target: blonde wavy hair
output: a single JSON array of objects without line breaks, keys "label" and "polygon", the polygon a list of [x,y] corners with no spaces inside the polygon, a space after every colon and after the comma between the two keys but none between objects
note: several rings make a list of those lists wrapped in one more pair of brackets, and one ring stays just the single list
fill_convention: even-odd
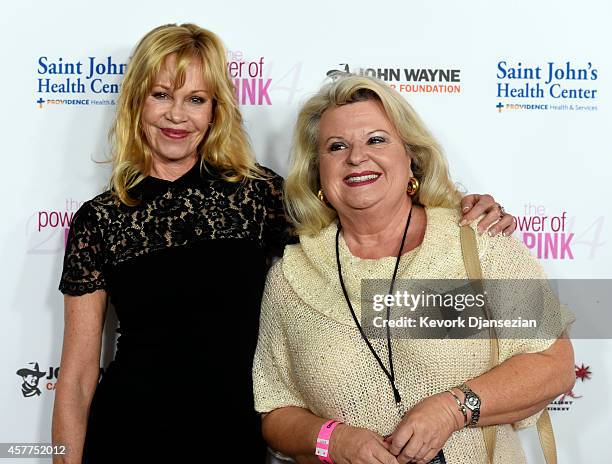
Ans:
[{"label": "blonde wavy hair", "polygon": [[263,174],[256,163],[242,123],[242,118],[235,98],[234,87],[227,70],[226,51],[220,39],[213,33],[194,24],[167,24],[153,29],[142,38],[136,47],[127,68],[118,100],[116,116],[110,132],[112,172],[110,183],[110,191],[128,206],[138,202],[129,196],[129,190],[137,185],[149,174],[152,163],[152,154],[141,125],[142,107],[166,58],[172,54],[176,55],[177,70],[172,83],[178,88],[184,84],[186,69],[192,60],[200,61],[204,79],[213,98],[213,124],[197,150],[202,170],[206,168],[206,162],[218,169],[224,180],[235,182],[248,178],[260,178]]},{"label": "blonde wavy hair", "polygon": [[319,173],[318,132],[321,116],[328,109],[360,101],[377,100],[382,104],[387,116],[393,124],[411,157],[413,174],[419,181],[420,187],[412,201],[425,206],[455,207],[460,203],[461,195],[450,177],[447,163],[439,146],[409,103],[398,93],[383,82],[373,78],[343,74],[335,77],[334,81],[325,85],[303,105],[298,116],[294,133],[290,172],[285,183],[285,201],[287,213],[294,223],[298,234],[312,235],[329,225],[337,216],[335,210],[320,201],[317,194],[321,187]]}]

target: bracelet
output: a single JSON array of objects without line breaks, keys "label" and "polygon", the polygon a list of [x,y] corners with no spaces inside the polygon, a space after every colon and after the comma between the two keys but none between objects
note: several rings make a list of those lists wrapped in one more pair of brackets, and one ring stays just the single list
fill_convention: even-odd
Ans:
[{"label": "bracelet", "polygon": [[464,403],[462,403],[458,396],[450,389],[446,391],[452,395],[456,402],[458,407],[464,418],[464,427],[467,426],[468,422],[467,409]]},{"label": "bracelet", "polygon": [[334,464],[334,463],[329,456],[329,444],[331,435],[333,431],[341,422],[333,420],[329,420],[322,425],[318,434],[316,447],[315,451],[315,455],[319,458],[319,460],[327,464]]}]

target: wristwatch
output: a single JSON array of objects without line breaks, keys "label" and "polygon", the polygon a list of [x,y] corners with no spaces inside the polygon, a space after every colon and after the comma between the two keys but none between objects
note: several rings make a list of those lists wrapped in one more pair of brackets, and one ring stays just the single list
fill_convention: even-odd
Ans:
[{"label": "wristwatch", "polygon": [[465,397],[464,403],[466,407],[472,411],[471,419],[467,427],[475,427],[479,419],[480,415],[480,411],[481,401],[479,396],[475,393],[464,383],[456,387],[464,393]]}]

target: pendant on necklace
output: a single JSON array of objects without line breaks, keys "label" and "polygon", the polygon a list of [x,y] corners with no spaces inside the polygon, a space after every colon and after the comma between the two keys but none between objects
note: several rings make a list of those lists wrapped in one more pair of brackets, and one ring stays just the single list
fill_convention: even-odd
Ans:
[{"label": "pendant on necklace", "polygon": [[403,403],[403,399],[398,403],[396,403],[396,408],[400,420],[403,419],[404,416],[406,412],[406,409]]}]

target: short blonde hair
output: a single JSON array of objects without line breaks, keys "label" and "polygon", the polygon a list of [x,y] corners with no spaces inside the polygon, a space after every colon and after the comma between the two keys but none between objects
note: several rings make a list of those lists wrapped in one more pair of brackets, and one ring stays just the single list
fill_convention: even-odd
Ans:
[{"label": "short blonde hair", "polygon": [[263,174],[256,163],[242,123],[242,118],[235,97],[234,88],[227,69],[226,52],[221,40],[213,33],[194,24],[168,24],[153,29],[140,40],[128,65],[118,100],[116,116],[110,133],[113,168],[110,183],[110,191],[125,204],[133,205],[138,202],[129,196],[129,190],[142,181],[151,171],[152,155],[141,125],[141,114],[143,105],[166,58],[173,53],[176,57],[177,69],[172,83],[177,87],[184,85],[186,69],[192,60],[200,61],[204,80],[209,88],[213,101],[213,124],[197,150],[202,170],[206,166],[205,161],[219,170],[224,179],[233,182],[249,177],[258,178]]},{"label": "short blonde hair", "polygon": [[321,116],[328,109],[360,101],[377,100],[382,104],[387,116],[395,127],[411,156],[413,174],[419,180],[420,186],[418,193],[413,197],[413,201],[425,206],[456,207],[460,201],[461,195],[450,177],[447,163],[439,146],[409,103],[398,93],[383,82],[369,77],[349,75],[342,75],[334,81],[323,86],[318,93],[309,99],[300,110],[295,128],[290,171],[285,184],[285,198],[287,213],[295,224],[298,234],[315,234],[328,225],[337,217],[336,211],[319,201],[317,194],[321,187],[319,173],[318,132]]}]

